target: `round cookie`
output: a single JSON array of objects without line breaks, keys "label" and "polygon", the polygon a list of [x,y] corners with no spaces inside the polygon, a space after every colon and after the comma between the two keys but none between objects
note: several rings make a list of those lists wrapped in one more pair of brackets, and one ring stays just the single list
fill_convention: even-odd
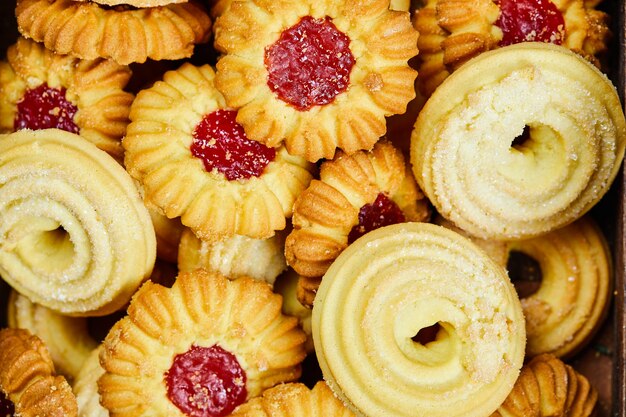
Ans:
[{"label": "round cookie", "polygon": [[523,363],[525,343],[525,323],[519,299],[504,270],[468,239],[443,227],[427,223],[401,223],[380,228],[364,235],[342,252],[323,277],[313,308],[313,337],[317,356],[326,381],[334,392],[360,416],[485,416],[496,410],[512,389]]}]

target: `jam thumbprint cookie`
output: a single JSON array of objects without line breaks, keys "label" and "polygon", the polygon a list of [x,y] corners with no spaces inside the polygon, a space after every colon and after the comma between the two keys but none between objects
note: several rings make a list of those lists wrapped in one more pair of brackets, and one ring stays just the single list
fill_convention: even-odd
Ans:
[{"label": "jam thumbprint cookie", "polygon": [[418,186],[401,152],[386,140],[380,140],[370,152],[359,151],[349,156],[340,151],[333,160],[328,160],[321,164],[319,180],[313,180],[310,185],[298,198],[294,206],[293,230],[286,239],[285,250],[287,262],[301,276],[299,281],[298,298],[304,305],[311,306],[321,278],[335,258],[349,245],[367,232],[386,225],[408,221],[428,221],[430,214],[430,206]]},{"label": "jam thumbprint cookie", "polygon": [[321,416],[326,417],[355,417],[355,414],[338,399],[334,395],[325,382],[320,381],[311,389],[300,383],[294,383],[282,384],[265,391],[261,397],[257,397],[240,406],[232,413],[230,417],[277,417],[288,416],[311,417]]},{"label": "jam thumbprint cookie", "polygon": [[72,56],[55,54],[36,42],[19,37],[15,44],[8,48],[6,61],[0,62],[0,133],[8,133],[22,129],[35,130],[49,128],[56,128],[79,134],[117,159],[121,159],[123,155],[121,141],[129,121],[128,116],[134,96],[123,90],[131,77],[130,68],[105,59],[81,60]]},{"label": "jam thumbprint cookie", "polygon": [[181,217],[182,224],[190,228],[201,240],[214,241],[238,235],[259,239],[269,238],[286,227],[286,218],[291,217],[293,204],[296,198],[312,179],[315,166],[302,158],[290,155],[284,147],[273,148],[248,138],[242,127],[236,120],[237,111],[227,107],[222,96],[213,86],[215,74],[209,65],[197,67],[185,62],[179,69],[165,73],[163,79],[148,89],[139,92],[131,107],[130,122],[123,144],[126,151],[125,162],[128,172],[141,183],[148,203],[158,207],[168,218]]},{"label": "jam thumbprint cookie", "polygon": [[170,289],[148,282],[136,293],[128,309],[128,316],[116,323],[105,339],[100,361],[105,371],[98,381],[101,403],[109,410],[112,417],[154,415],[204,417],[220,417],[229,415],[237,406],[277,384],[296,380],[301,374],[300,364],[306,355],[304,347],[306,336],[299,328],[297,319],[281,314],[282,297],[273,293],[268,284],[244,276],[232,281],[219,274],[200,269],[193,272],[181,273]]},{"label": "jam thumbprint cookie", "polygon": [[216,86],[224,95],[229,106],[239,108],[237,118],[250,138],[274,147],[283,142],[291,154],[303,156],[310,161],[333,157],[337,147],[349,154],[359,150],[369,150],[386,131],[385,116],[405,112],[407,104],[415,95],[413,84],[417,73],[408,66],[408,60],[417,54],[417,33],[410,24],[409,12],[389,11],[389,0],[356,1],[323,0],[325,1],[234,2],[217,21],[215,27],[215,47],[224,54],[217,64]]},{"label": "jam thumbprint cookie", "polygon": [[530,41],[551,43],[564,46],[586,58],[599,67],[600,59],[607,50],[607,44],[611,36],[608,24],[608,15],[602,11],[594,9],[594,5],[583,0],[428,0],[423,8],[418,9],[414,16],[413,22],[420,35],[418,45],[420,51],[418,69],[418,88],[422,94],[429,96],[444,79],[465,62],[483,52],[503,46]]},{"label": "jam thumbprint cookie", "polygon": [[156,7],[136,8],[129,6],[104,6],[90,1],[86,2],[70,0],[17,0],[16,11],[18,30],[25,37],[42,43],[49,49],[59,54],[68,54],[84,59],[109,58],[121,64],[142,63],[148,59],[159,60],[171,60],[191,57],[195,45],[207,42],[211,32],[212,22],[203,5],[195,1]]},{"label": "jam thumbprint cookie", "polygon": [[22,329],[5,328],[0,330],[0,415],[4,416],[41,417],[77,417],[77,401],[68,383],[64,377],[56,375],[53,363],[45,345],[39,338]]}]

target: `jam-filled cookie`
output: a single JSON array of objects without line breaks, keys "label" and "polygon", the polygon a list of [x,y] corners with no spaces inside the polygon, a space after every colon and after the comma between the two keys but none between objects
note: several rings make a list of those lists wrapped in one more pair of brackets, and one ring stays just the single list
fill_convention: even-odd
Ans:
[{"label": "jam-filled cookie", "polygon": [[414,25],[420,34],[418,41],[419,54],[418,77],[418,87],[423,95],[429,96],[446,77],[464,63],[482,52],[503,46],[528,41],[548,42],[564,46],[585,57],[595,64],[600,65],[600,57],[608,50],[607,43],[610,37],[607,14],[594,8],[594,5],[583,0],[428,0],[423,8],[418,9],[414,16]]},{"label": "jam-filled cookie", "polygon": [[283,142],[291,154],[303,156],[310,161],[333,157],[337,147],[349,154],[359,150],[369,150],[386,131],[385,116],[404,112],[408,103],[415,95],[413,83],[417,73],[408,65],[408,60],[417,54],[417,33],[410,24],[409,13],[389,10],[389,0],[357,1],[325,0],[321,2],[270,2],[234,2],[217,21],[215,27],[215,46],[223,55],[217,64],[216,86],[224,95],[229,106],[240,108],[237,118],[250,138],[274,147]]},{"label": "jam-filled cookie", "polygon": [[193,272],[180,273],[171,289],[148,282],[136,293],[128,309],[128,315],[115,324],[105,339],[100,361],[105,371],[98,381],[101,402],[109,411],[112,417],[124,415],[210,416],[226,416],[240,404],[279,383],[297,380],[301,373],[300,364],[305,356],[304,344],[306,336],[298,327],[297,319],[281,314],[281,297],[273,292],[268,284],[246,277],[231,281],[222,275],[200,269]]},{"label": "jam-filled cookie", "polygon": [[106,7],[90,1],[86,2],[70,0],[17,0],[16,11],[18,29],[23,36],[42,43],[49,49],[59,54],[69,54],[84,59],[109,58],[121,64],[142,63],[148,59],[159,60],[170,60],[191,57],[195,45],[208,41],[211,31],[211,20],[203,5],[195,1],[156,7],[136,8],[126,6]]},{"label": "jam-filled cookie", "polygon": [[355,414],[338,399],[334,395],[325,382],[319,381],[311,390],[301,383],[293,383],[283,384],[266,390],[262,396],[255,398],[240,406],[232,413],[230,417],[273,417],[290,416],[313,417],[317,416],[332,417],[355,417]]},{"label": "jam-filled cookie", "polygon": [[302,158],[290,155],[284,146],[273,148],[249,139],[236,120],[237,111],[226,106],[223,96],[213,87],[215,74],[208,64],[198,67],[186,62],[179,69],[165,73],[163,79],[147,89],[139,92],[131,107],[130,122],[124,142],[126,168],[142,185],[147,202],[157,207],[169,218],[180,217],[182,224],[190,228],[202,240],[215,241],[238,235],[259,239],[269,238],[287,226],[286,218],[291,217],[293,203],[299,194],[311,181],[315,166]]},{"label": "jam-filled cookie", "polygon": [[294,206],[293,230],[286,239],[285,250],[288,264],[301,275],[297,296],[304,305],[311,306],[320,280],[332,262],[351,243],[364,234],[381,226],[408,221],[427,221],[430,215],[429,205],[414,179],[402,153],[389,142],[384,140],[377,143],[371,151],[358,151],[350,156],[340,151],[333,160],[328,160],[321,164],[319,180],[313,180],[310,185],[298,198]]},{"label": "jam-filled cookie", "polygon": [[0,412],[5,416],[77,417],[77,404],[76,399],[69,385],[64,377],[56,375],[52,360],[44,343],[37,337],[22,329],[5,328],[0,330]]},{"label": "jam-filled cookie", "polygon": [[0,62],[0,133],[8,133],[22,129],[35,129],[57,128],[78,134],[118,159],[122,159],[123,153],[121,139],[125,133],[131,104],[134,98],[132,94],[123,90],[131,77],[131,72],[128,66],[120,65],[110,60],[102,59],[82,60],[72,56],[56,54],[38,43],[21,37],[7,51],[6,61]]}]

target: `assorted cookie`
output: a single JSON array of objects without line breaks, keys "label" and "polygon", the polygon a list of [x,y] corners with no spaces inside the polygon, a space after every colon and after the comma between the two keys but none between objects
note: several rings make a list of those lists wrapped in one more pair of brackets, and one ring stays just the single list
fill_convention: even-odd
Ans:
[{"label": "assorted cookie", "polygon": [[[15,0],[15,21],[20,35],[0,63],[0,277],[9,284],[6,329],[0,329],[0,415],[41,416],[367,416],[596,416],[600,395],[588,380],[568,364],[595,336],[609,312],[614,265],[607,240],[588,212],[602,199],[617,176],[626,144],[626,122],[617,90],[605,74],[611,22],[596,0],[428,0],[420,4],[403,0],[292,1],[206,0]],[[520,256],[535,262],[529,270],[516,266]]]}]

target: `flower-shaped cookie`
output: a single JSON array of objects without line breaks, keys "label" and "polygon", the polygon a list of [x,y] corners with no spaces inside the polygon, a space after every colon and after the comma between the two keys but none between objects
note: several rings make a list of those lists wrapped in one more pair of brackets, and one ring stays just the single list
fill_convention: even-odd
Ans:
[{"label": "flower-shaped cookie", "polygon": [[128,309],[128,315],[115,324],[105,339],[100,361],[105,371],[98,381],[101,402],[110,412],[112,417],[126,415],[209,416],[226,416],[237,406],[278,383],[297,380],[301,373],[300,364],[305,356],[304,343],[307,336],[299,329],[296,317],[284,316],[281,312],[281,297],[273,292],[268,284],[245,277],[232,281],[221,275],[200,269],[189,273],[180,273],[171,289],[148,282],[135,294]]},{"label": "flower-shaped cookie", "polygon": [[215,23],[215,47],[224,54],[217,64],[216,86],[224,95],[229,106],[240,108],[237,118],[250,138],[274,147],[283,142],[291,154],[303,156],[310,161],[333,157],[337,147],[349,154],[359,150],[369,150],[386,131],[385,116],[405,112],[407,103],[416,95],[412,86],[417,73],[406,62],[417,54],[417,33],[410,24],[409,13],[389,10],[389,1],[379,0],[357,1],[325,0],[320,2],[272,1],[234,2]]},{"label": "flower-shaped cookie", "polygon": [[124,152],[120,143],[129,122],[128,116],[134,96],[124,90],[131,76],[130,68],[105,59],[82,60],[68,55],[59,55],[47,49],[43,45],[20,37],[7,51],[7,60],[0,63],[0,133],[6,133],[25,128],[34,129],[57,128],[79,134],[119,160]]},{"label": "flower-shaped cookie", "polygon": [[430,215],[429,203],[419,189],[401,152],[388,141],[379,141],[370,152],[360,151],[350,156],[338,151],[336,158],[321,164],[320,180],[314,180],[295,202],[292,222],[294,229],[287,238],[285,248],[287,262],[300,276],[298,297],[303,304],[310,306],[321,277],[339,254],[352,242],[362,235],[381,226],[408,221],[427,221]]},{"label": "flower-shaped cookie", "polygon": [[422,94],[429,96],[446,77],[469,59],[485,51],[503,46],[526,41],[548,42],[562,45],[585,57],[595,64],[600,65],[598,57],[607,51],[607,43],[610,36],[607,13],[594,9],[594,4],[580,0],[427,0],[425,6],[417,11],[414,18],[414,25],[419,33],[418,46],[420,51],[418,85]]},{"label": "flower-shaped cookie", "polygon": [[309,185],[315,167],[302,158],[290,155],[284,147],[271,148],[247,138],[242,128],[235,120],[237,112],[227,107],[222,96],[213,86],[214,72],[209,65],[198,67],[185,63],[178,70],[166,72],[163,79],[148,89],[139,92],[131,107],[130,124],[123,145],[126,151],[125,164],[131,175],[141,182],[147,202],[156,206],[169,218],[181,217],[182,224],[191,228],[200,239],[214,241],[237,235],[260,239],[273,236],[276,231],[286,228],[286,218],[291,216],[293,204],[297,195]]}]

